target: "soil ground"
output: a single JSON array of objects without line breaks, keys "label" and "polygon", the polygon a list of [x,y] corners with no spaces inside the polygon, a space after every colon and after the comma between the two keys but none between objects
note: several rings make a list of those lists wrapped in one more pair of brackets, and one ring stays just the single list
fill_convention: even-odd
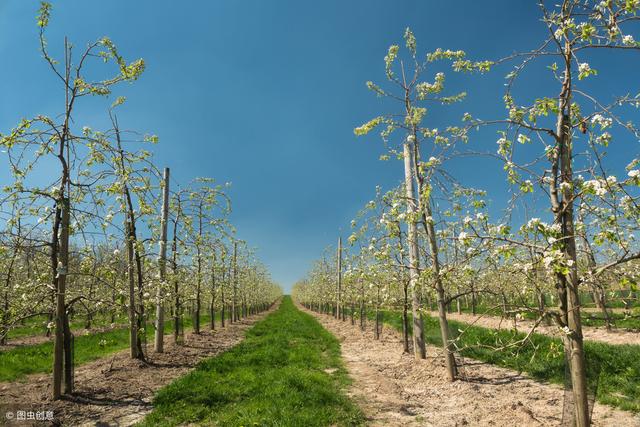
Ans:
[{"label": "soil ground", "polygon": [[[85,364],[77,368],[75,374],[75,390],[72,396],[58,401],[50,401],[50,374],[31,375],[23,382],[0,383],[0,402],[7,404],[15,410],[54,410],[54,425],[77,426],[105,426],[109,425],[128,426],[140,421],[152,408],[152,400],[156,391],[176,378],[185,374],[203,359],[216,355],[234,346],[244,339],[244,332],[276,307],[266,312],[252,316],[222,328],[217,327],[215,331],[208,330],[208,326],[198,335],[191,333],[185,333],[185,344],[180,346],[173,344],[173,336],[165,335],[165,352],[159,355],[149,350],[147,362],[129,359],[128,350],[119,352],[109,357]],[[152,342],[147,349],[152,350]]]},{"label": "soil ground", "polygon": [[[349,320],[343,322],[326,315],[317,314],[299,307],[314,316],[341,341],[342,356],[353,381],[349,394],[360,404],[372,426],[555,426],[562,425],[564,390],[558,386],[538,383],[517,372],[467,359],[461,371],[463,379],[451,383],[446,381],[444,363],[440,348],[428,345],[427,360],[415,360],[413,355],[403,354],[401,336],[395,330],[385,327],[380,341],[374,340],[371,322],[363,333],[358,326],[352,326]],[[596,403],[592,415],[594,426],[636,427],[640,425],[640,418],[634,414]]]},{"label": "soil ground", "polygon": [[[583,327],[583,335],[585,340],[596,341],[616,345],[627,344],[640,345],[640,333],[616,329],[608,332],[605,327]],[[447,313],[447,318],[483,327],[495,329],[513,329],[514,327],[514,320],[487,315],[475,315],[464,313],[459,314],[455,313]],[[541,324],[536,327],[536,333],[553,336],[561,336],[561,331],[555,326],[548,326]],[[525,333],[530,331],[536,322],[526,320],[520,320],[515,323],[517,330]],[[430,315],[437,317],[437,312],[431,312]]]},{"label": "soil ground", "polygon": [[[31,335],[14,338],[9,337],[6,343],[0,346],[0,351],[3,351],[22,346],[36,345],[48,342],[54,342],[54,335],[47,336],[43,333],[36,335]],[[72,332],[77,336],[93,334],[111,331],[117,329],[126,328],[128,324],[116,324],[113,326],[107,326],[93,327],[89,329],[83,328],[77,329],[72,329]]]}]

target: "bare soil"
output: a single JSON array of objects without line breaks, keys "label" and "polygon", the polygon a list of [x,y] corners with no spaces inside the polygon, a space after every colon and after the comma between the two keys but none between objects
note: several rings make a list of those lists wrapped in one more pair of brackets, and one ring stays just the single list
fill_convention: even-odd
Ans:
[{"label": "bare soil", "polygon": [[277,306],[273,306],[269,311],[252,316],[222,328],[216,325],[216,331],[204,330],[200,334],[186,333],[184,345],[174,345],[172,336],[165,335],[165,352],[161,354],[154,353],[150,344],[146,362],[130,359],[128,350],[122,351],[108,357],[79,366],[75,372],[75,392],[63,400],[52,401],[50,397],[51,392],[50,375],[41,374],[29,376],[25,382],[0,383],[0,403],[12,405],[13,409],[53,410],[55,419],[50,425],[81,426],[128,426],[140,421],[152,410],[152,399],[157,390],[190,371],[203,359],[214,356],[238,344],[244,339],[245,331]]},{"label": "bare soil", "polygon": [[[39,334],[37,335],[31,335],[14,338],[8,337],[7,341],[4,345],[0,345],[0,351],[4,351],[23,346],[39,345],[48,342],[53,342],[55,338],[53,334],[47,337],[45,334]],[[111,331],[117,329],[127,328],[127,324],[116,324],[113,326],[105,326],[88,328],[72,329],[72,331],[76,336],[93,334]]]},{"label": "bare soil", "polygon": [[[353,381],[348,393],[360,404],[368,419],[368,424],[374,426],[556,426],[562,424],[564,390],[558,386],[536,382],[517,372],[468,359],[460,372],[463,379],[451,383],[446,381],[444,363],[440,348],[428,345],[427,360],[415,360],[413,355],[403,354],[401,335],[386,326],[380,340],[374,340],[370,322],[364,332],[349,322],[338,321],[332,317],[311,312],[299,307],[317,318],[325,328],[335,335],[341,342],[342,356]],[[640,419],[633,414],[596,403],[593,412],[593,426],[640,427]]]},{"label": "bare soil", "polygon": [[[455,313],[447,313],[447,318],[483,327],[495,329],[513,329],[514,327],[519,331],[527,333],[534,327],[535,322],[527,320],[521,320],[514,322],[514,319],[508,319],[487,315],[475,315],[464,313],[459,314]],[[583,327],[583,335],[585,340],[596,341],[616,345],[627,344],[640,345],[640,333],[623,330],[614,329],[607,331],[605,327]],[[541,324],[536,327],[535,332],[546,335],[555,336],[561,336],[562,332],[557,326],[549,326]],[[437,316],[437,312],[431,312],[431,316]]]}]

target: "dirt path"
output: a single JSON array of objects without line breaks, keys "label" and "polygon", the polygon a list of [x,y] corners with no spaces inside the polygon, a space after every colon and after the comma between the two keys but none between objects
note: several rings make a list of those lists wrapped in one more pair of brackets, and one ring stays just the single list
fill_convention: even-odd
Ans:
[{"label": "dirt path", "polygon": [[26,382],[0,383],[0,402],[10,404],[14,410],[54,410],[56,422],[51,425],[80,426],[113,425],[128,426],[140,421],[152,408],[151,401],[156,391],[176,378],[186,374],[201,360],[218,354],[236,345],[243,340],[245,331],[271,311],[275,310],[275,306],[268,311],[245,319],[214,331],[206,330],[199,335],[186,333],[184,346],[173,345],[173,336],[165,335],[165,352],[157,355],[150,350],[148,364],[128,358],[128,350],[119,352],[112,356],[85,364],[76,369],[75,376],[76,391],[68,400],[50,401],[50,375],[41,374],[29,376]]},{"label": "dirt path", "polygon": [[[583,327],[583,335],[586,340],[595,341],[616,345],[627,344],[640,345],[640,333],[621,330],[613,330],[609,332],[604,327],[600,328],[596,327]],[[513,329],[515,322],[511,319],[506,319],[495,316],[485,315],[475,315],[464,313],[460,314],[454,313],[447,313],[447,318],[483,327],[495,329]],[[548,326],[541,324],[536,327],[536,333],[553,336],[561,336],[561,331],[555,326]],[[517,330],[523,332],[529,332],[534,325],[534,322],[527,320],[521,320],[516,322]],[[430,315],[437,317],[437,312],[431,312]]]},{"label": "dirt path", "polygon": [[[338,321],[328,316],[316,314],[299,307],[314,316],[341,341],[341,351],[348,370],[354,381],[350,389],[350,394],[361,406],[369,420],[369,425],[376,426],[540,426],[560,425],[562,418],[563,390],[557,386],[538,383],[513,371],[469,360],[465,368],[466,379],[450,383],[445,380],[444,362],[440,355],[440,349],[429,345],[427,360],[416,361],[412,356],[402,354],[401,336],[395,331],[385,327],[381,341],[374,341],[370,323],[365,332],[347,322]],[[596,404],[593,415],[593,426],[638,427],[640,420],[631,413]]]},{"label": "dirt path", "polygon": [[[37,335],[31,335],[14,338],[9,337],[6,344],[0,345],[0,351],[10,350],[17,347],[37,345],[54,341],[54,334],[48,337],[42,333]],[[126,324],[119,323],[112,326],[106,326],[94,327],[89,329],[83,328],[79,328],[72,329],[72,331],[76,337],[79,336],[94,334],[111,331],[128,327],[128,325]]]}]

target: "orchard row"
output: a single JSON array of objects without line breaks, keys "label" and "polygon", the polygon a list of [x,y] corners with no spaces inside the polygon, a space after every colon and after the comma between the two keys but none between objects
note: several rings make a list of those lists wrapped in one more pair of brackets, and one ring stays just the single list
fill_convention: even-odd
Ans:
[{"label": "orchard row", "polygon": [[169,168],[158,168],[148,146],[157,143],[158,137],[123,129],[118,111],[126,98],[118,97],[104,112],[111,127],[101,130],[77,126],[75,117],[83,114],[83,103],[87,97],[108,98],[115,86],[136,81],[146,68],[143,59],[126,62],[112,41],[104,37],[79,50],[66,40],[59,60],[51,53],[46,36],[51,10],[50,4],[42,3],[38,19],[41,54],[60,85],[62,111],[23,120],[7,134],[0,135],[1,163],[12,172],[13,181],[3,186],[0,201],[0,268],[1,273],[0,342],[5,343],[12,330],[30,319],[40,319],[46,334],[55,334],[52,398],[73,392],[72,320],[81,318],[89,329],[94,318],[110,318],[113,327],[122,313],[128,318],[131,357],[145,360],[147,328],[155,327],[154,351],[163,352],[165,316],[173,323],[174,340],[179,343],[183,338],[183,317],[188,313],[193,316],[193,332],[200,333],[200,316],[210,315],[211,328],[215,327],[216,314],[221,314],[222,326],[267,308],[279,297],[280,291],[247,244],[235,237],[235,230],[228,220],[232,205],[225,185],[217,185],[212,178],[198,178],[183,186],[170,179]]},{"label": "orchard row", "polygon": [[[595,70],[588,61],[640,53],[640,44],[633,35],[640,5],[639,1],[591,1],[563,0],[559,6],[540,1],[540,18],[545,31],[537,46],[494,61],[468,59],[464,51],[439,49],[425,55],[419,54],[415,37],[408,28],[404,36],[404,49],[393,44],[384,59],[386,84],[367,83],[367,87],[379,97],[386,110],[354,131],[363,136],[378,128],[387,151],[381,159],[401,159],[405,176],[400,186],[385,192],[378,188],[376,195],[354,219],[347,249],[339,245],[337,269],[333,253],[326,253],[294,291],[294,297],[306,306],[344,317],[347,311],[364,319],[366,311],[396,309],[403,311],[405,350],[409,351],[408,331],[412,329],[415,358],[425,358],[423,315],[430,307],[436,308],[448,380],[457,379],[456,344],[447,319],[447,309],[464,301],[475,312],[478,301],[496,314],[527,317],[539,322],[553,322],[561,332],[575,408],[570,415],[577,426],[589,426],[588,382],[582,328],[581,307],[589,294],[609,327],[611,323],[608,298],[623,296],[633,301],[640,278],[640,249],[636,237],[640,229],[640,158],[636,157],[640,132],[633,120],[640,102],[636,81],[622,82],[615,68]],[[451,67],[456,74],[489,74],[508,66],[503,97],[506,113],[493,118],[479,118],[467,111],[458,123],[444,123],[438,110],[465,103],[466,91],[445,92],[445,70]],[[488,159],[493,159],[498,175],[502,169],[510,191],[503,206],[489,203],[496,195],[479,186],[491,176]],[[474,186],[466,185],[451,164],[474,160],[472,178]],[[598,96],[602,79],[627,86],[619,96]],[[496,150],[486,151],[477,145],[493,132]],[[546,87],[531,98],[528,86]],[[464,81],[465,76],[456,75],[454,81]]]}]

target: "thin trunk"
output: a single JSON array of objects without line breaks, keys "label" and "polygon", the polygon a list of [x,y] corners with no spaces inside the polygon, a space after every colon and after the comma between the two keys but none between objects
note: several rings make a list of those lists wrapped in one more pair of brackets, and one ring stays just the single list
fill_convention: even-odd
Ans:
[{"label": "thin trunk", "polygon": [[233,276],[232,280],[233,280],[232,284],[233,288],[232,300],[231,315],[231,322],[237,321],[237,273],[238,273],[237,268],[237,242],[234,242],[233,259]]},{"label": "thin trunk", "polygon": [[408,230],[409,260],[409,286],[411,290],[412,296],[413,334],[414,355],[416,359],[422,359],[426,358],[426,351],[424,339],[424,335],[423,320],[420,311],[420,305],[418,295],[419,262],[416,219],[417,211],[413,177],[414,177],[412,157],[412,148],[413,142],[407,141],[403,144],[404,156],[405,186],[408,222]]},{"label": "thin trunk", "polygon": [[[427,226],[431,260],[436,289],[439,321],[440,328],[448,380],[454,382],[457,372],[453,345],[449,338],[449,330],[445,307],[446,301],[444,288],[440,271],[440,263],[438,255],[438,249],[433,221],[427,221]],[[430,204],[430,200],[427,198],[422,202],[424,203],[425,213],[428,217],[432,217],[432,213]]]},{"label": "thin trunk", "polygon": [[[559,99],[556,134],[557,138],[557,154],[552,159],[552,165],[551,202],[556,222],[560,224],[562,233],[561,246],[566,259],[573,263],[567,266],[568,274],[557,273],[557,282],[559,290],[561,313],[569,332],[564,337],[565,350],[570,368],[574,408],[574,420],[577,427],[585,427],[590,424],[588,403],[586,371],[581,320],[580,315],[579,286],[574,220],[573,199],[574,195],[573,184],[571,126],[570,110],[572,85],[571,76],[571,64],[573,60],[570,42],[566,39],[564,49],[565,68],[563,84]],[[561,184],[567,184],[562,187],[562,200],[558,199],[558,161]],[[569,16],[568,5],[566,1],[563,5],[563,15]]]},{"label": "thin trunk", "polygon": [[360,327],[363,332],[365,329],[365,318],[366,314],[365,305],[364,284],[361,289],[360,310]]},{"label": "thin trunk", "polygon": [[337,259],[337,268],[336,272],[337,284],[336,309],[336,318],[340,320],[341,314],[341,309],[340,305],[341,303],[342,281],[342,242],[341,237],[338,238]]},{"label": "thin trunk", "polygon": [[474,282],[472,280],[471,285],[471,305],[472,315],[476,316],[477,312],[477,300],[476,295]]},{"label": "thin trunk", "polygon": [[[61,201],[58,206],[57,210],[56,225],[54,225],[54,232],[57,236],[54,239],[56,263],[56,272],[55,276],[56,288],[56,324],[54,350],[53,383],[53,395],[54,399],[60,398],[62,391],[62,383],[64,379],[66,393],[69,384],[68,375],[65,375],[67,368],[68,346],[67,346],[65,330],[67,325],[65,295],[66,293],[66,279],[68,271],[69,219],[70,221],[70,204],[69,199],[63,196]],[[58,240],[58,228],[60,232]]]},{"label": "thin trunk", "polygon": [[227,272],[225,261],[226,251],[224,245],[222,249],[221,259],[222,271],[221,294],[221,325],[224,329],[225,325],[225,310],[226,306],[225,297],[225,290],[226,270]]},{"label": "thin trunk", "polygon": [[135,305],[135,288],[134,265],[134,260],[133,239],[131,235],[131,227],[128,217],[125,224],[127,232],[126,250],[127,254],[127,269],[129,300],[128,310],[130,333],[130,358],[138,358],[137,331],[137,323]]},{"label": "thin trunk", "polygon": [[355,305],[353,301],[352,300],[350,307],[350,314],[351,324],[352,326],[355,325],[355,319],[354,315],[355,311]]},{"label": "thin trunk", "polygon": [[163,201],[161,215],[161,232],[159,244],[159,265],[160,281],[157,288],[156,299],[156,325],[154,345],[155,352],[159,353],[163,353],[164,335],[164,322],[163,289],[166,279],[166,257],[167,235],[167,225],[169,210],[169,182],[170,172],[169,168],[165,168],[163,175]]},{"label": "thin trunk", "polygon": [[403,353],[409,353],[409,332],[408,309],[408,286],[405,280],[403,287],[403,306],[402,315],[403,337]]},{"label": "thin trunk", "polygon": [[181,304],[179,292],[179,282],[177,276],[177,229],[180,213],[180,204],[178,200],[178,207],[175,221],[174,221],[172,245],[172,273],[174,284],[174,308],[173,312],[174,328],[174,343],[179,344],[181,341],[180,336],[180,324]]},{"label": "thin trunk", "polygon": [[211,290],[212,296],[210,308],[210,329],[215,331],[215,314],[216,292],[216,253],[214,247],[212,258],[212,266],[211,277],[212,281],[211,286]]}]

